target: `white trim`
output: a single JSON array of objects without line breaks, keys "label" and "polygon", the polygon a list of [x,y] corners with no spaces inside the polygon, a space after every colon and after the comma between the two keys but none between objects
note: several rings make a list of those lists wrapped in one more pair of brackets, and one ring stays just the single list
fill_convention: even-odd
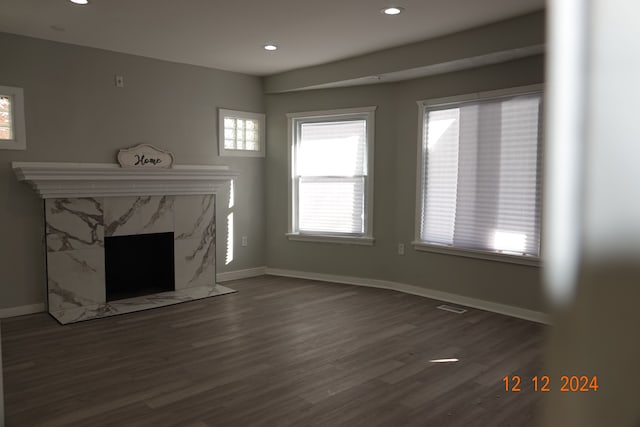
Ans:
[{"label": "white trim", "polygon": [[425,144],[424,135],[424,117],[426,108],[424,104],[418,101],[418,133],[416,178],[415,193],[416,201],[415,205],[414,228],[414,241],[419,241],[422,221],[423,197],[423,171],[424,173],[423,166]]},{"label": "white trim", "polygon": [[[323,240],[314,240],[301,236],[297,229],[297,218],[295,198],[297,198],[297,188],[294,173],[296,125],[296,120],[313,121],[329,121],[333,119],[354,118],[365,118],[367,125],[367,149],[366,200],[364,224],[365,231],[364,236],[358,236],[362,242],[371,242],[363,244],[373,244],[374,170],[375,124],[375,113],[377,106],[316,111],[289,113],[285,114],[288,120],[288,169],[289,173],[287,190],[288,198],[288,231],[287,236],[292,240],[297,240],[331,242],[339,241],[331,236],[314,236]],[[343,240],[342,235],[339,240]]]},{"label": "white trim", "polygon": [[346,244],[359,245],[372,246],[376,240],[372,237],[362,236],[349,236],[327,235],[306,234],[294,233],[286,233],[287,239],[294,241],[316,242],[323,243],[331,243]]},{"label": "white trim", "polygon": [[374,168],[375,136],[375,113],[376,107],[366,107],[367,115],[367,177],[366,200],[366,215],[364,219],[364,228],[366,233],[364,237],[372,239],[371,244],[373,244],[373,224],[374,202],[374,179],[375,177]]},{"label": "white trim", "polygon": [[457,104],[465,102],[478,101],[482,101],[497,98],[505,97],[513,95],[524,95],[532,93],[543,92],[544,90],[544,84],[534,84],[532,85],[520,86],[495,90],[478,92],[454,96],[421,100],[417,101],[419,106],[429,107],[442,106],[450,104]]},{"label": "white trim", "polygon": [[294,152],[293,135],[295,134],[294,127],[294,123],[291,117],[287,113],[287,139],[288,143],[287,148],[287,165],[288,175],[287,182],[288,224],[287,228],[288,232],[292,232],[295,226],[294,221],[296,216],[294,211],[295,207],[295,203],[293,203],[293,194],[294,188],[293,184],[294,178],[292,163],[293,165]]},{"label": "white trim", "polygon": [[266,274],[268,275],[306,279],[360,286],[387,289],[437,300],[496,313],[544,324],[551,324],[551,319],[547,313],[522,308],[459,295],[401,283],[383,280],[361,278],[357,277],[326,274],[271,268],[266,268]]},{"label": "white trim", "polygon": [[13,135],[13,139],[9,140],[0,140],[0,149],[15,150],[26,150],[26,133],[24,109],[24,93],[22,88],[6,86],[0,86],[0,95],[3,95],[11,97],[11,119],[13,124],[12,129]]},{"label": "white trim", "polygon": [[168,169],[152,168],[121,168],[118,164],[22,162],[11,162],[18,180],[30,183],[38,195],[44,199],[53,198],[104,197],[153,195],[191,195],[214,194],[224,185],[232,179],[238,177],[239,173],[229,170],[228,166],[200,166],[192,165],[176,166]]},{"label": "white trim", "polygon": [[24,315],[44,312],[45,308],[44,303],[38,303],[40,304],[35,304],[20,306],[5,308],[0,310],[0,319]]},{"label": "white trim", "polygon": [[[551,324],[550,316],[546,313],[459,295],[401,283],[389,281],[309,272],[262,267],[218,273],[216,277],[218,282],[222,282],[266,275],[298,278],[305,279],[392,290],[483,310],[540,323]],[[29,305],[0,309],[0,318],[4,318],[44,312],[44,304]]]},{"label": "white trim", "polygon": [[267,266],[257,267],[248,269],[231,271],[218,273],[216,275],[216,282],[223,282],[261,276],[266,274]]},{"label": "white trim", "polygon": [[348,108],[327,110],[313,111],[303,112],[287,113],[286,116],[289,119],[295,118],[316,119],[323,119],[327,116],[343,116],[356,115],[354,116],[362,115],[366,113],[371,113],[376,112],[377,106],[368,106],[364,107]]},{"label": "white trim", "polygon": [[419,241],[414,241],[412,244],[415,250],[419,251],[445,254],[500,262],[504,262],[530,266],[537,267],[541,267],[541,262],[539,257],[492,252],[454,247],[430,244]]},{"label": "white trim", "polygon": [[[222,157],[265,157],[266,141],[265,135],[266,119],[266,115],[263,113],[255,113],[236,110],[233,110],[218,108],[218,137],[219,155]],[[259,123],[258,128],[259,133],[258,137],[259,151],[247,150],[226,149],[224,146],[224,120],[226,117],[253,120],[257,120]]]}]

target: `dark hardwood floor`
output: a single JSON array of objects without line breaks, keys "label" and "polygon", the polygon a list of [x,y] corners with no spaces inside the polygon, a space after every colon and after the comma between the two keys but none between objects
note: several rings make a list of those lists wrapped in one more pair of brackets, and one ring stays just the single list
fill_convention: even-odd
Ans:
[{"label": "dark hardwood floor", "polygon": [[[441,302],[391,291],[303,280],[267,276],[224,283],[240,292],[126,315],[61,326],[45,313],[2,320],[6,426],[249,426],[253,425],[396,426],[534,426],[538,394],[523,383],[521,393],[505,393],[502,377],[513,373],[525,378],[540,374],[545,326],[474,309],[460,315],[436,309]],[[457,358],[459,362],[433,363],[430,359]]]}]

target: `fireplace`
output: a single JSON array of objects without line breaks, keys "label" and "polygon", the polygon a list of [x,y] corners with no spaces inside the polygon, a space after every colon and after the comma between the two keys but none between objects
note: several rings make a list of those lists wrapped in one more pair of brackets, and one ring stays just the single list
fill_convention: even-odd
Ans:
[{"label": "fireplace", "polygon": [[174,248],[174,233],[160,233],[105,237],[105,270],[106,302],[176,290],[175,289]]},{"label": "fireplace", "polygon": [[63,324],[126,313],[235,292],[215,283],[215,195],[222,186],[238,175],[224,166],[175,166],[164,169],[132,169],[113,164],[41,163],[13,162],[13,168],[19,180],[28,181],[45,201],[45,226],[47,281],[47,307],[50,314]]}]

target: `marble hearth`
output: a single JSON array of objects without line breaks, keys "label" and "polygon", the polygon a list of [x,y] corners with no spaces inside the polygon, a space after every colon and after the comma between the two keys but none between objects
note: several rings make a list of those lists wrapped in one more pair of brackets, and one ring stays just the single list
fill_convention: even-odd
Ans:
[{"label": "marble hearth", "polygon": [[[30,182],[45,201],[48,312],[62,324],[136,311],[235,292],[215,283],[215,194],[218,188],[236,175],[224,167],[185,167],[162,171],[133,170],[117,168],[111,165],[43,164],[13,163],[18,178]],[[105,238],[150,234],[172,232],[175,290],[107,302],[105,280]],[[190,179],[194,180],[193,185],[187,185]]]}]

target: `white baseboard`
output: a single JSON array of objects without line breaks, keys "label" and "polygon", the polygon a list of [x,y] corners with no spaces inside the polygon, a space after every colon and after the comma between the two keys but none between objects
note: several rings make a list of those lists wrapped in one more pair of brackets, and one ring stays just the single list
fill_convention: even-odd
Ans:
[{"label": "white baseboard", "polygon": [[551,324],[550,316],[546,313],[488,301],[430,289],[412,285],[382,280],[308,272],[270,268],[266,268],[266,274],[271,275],[315,280],[360,286],[377,288],[388,289],[451,303],[479,309],[544,324]]},{"label": "white baseboard", "polygon": [[[550,324],[550,316],[546,313],[459,295],[412,285],[389,281],[309,272],[262,267],[218,273],[216,276],[217,282],[222,282],[254,277],[266,274],[270,275],[314,280],[392,290],[475,308],[514,317],[545,324]],[[28,314],[39,313],[45,311],[43,303],[0,309],[0,319]]]},{"label": "white baseboard", "polygon": [[45,307],[43,303],[39,303],[41,304],[36,304],[5,308],[0,310],[0,319],[30,314],[39,313],[45,311]]},{"label": "white baseboard", "polygon": [[260,267],[252,268],[248,269],[231,271],[227,272],[217,273],[216,276],[216,282],[224,282],[226,281],[242,279],[265,275],[267,269],[264,265]]}]

